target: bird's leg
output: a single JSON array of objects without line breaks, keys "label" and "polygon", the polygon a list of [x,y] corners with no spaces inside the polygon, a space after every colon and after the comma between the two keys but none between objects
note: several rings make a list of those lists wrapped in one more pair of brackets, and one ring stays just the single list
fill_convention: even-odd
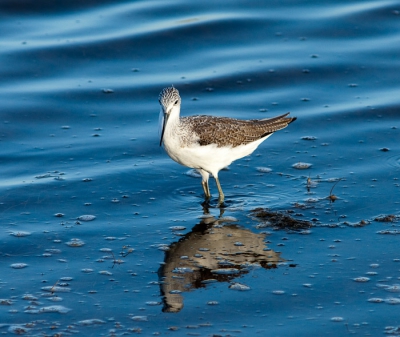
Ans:
[{"label": "bird's leg", "polygon": [[205,197],[205,201],[208,202],[211,197],[211,196],[208,183],[209,177],[209,173],[206,171],[200,168],[196,170],[200,173],[200,174],[202,178],[202,185]]},{"label": "bird's leg", "polygon": [[211,196],[209,189],[208,182],[209,181],[202,181],[202,185],[204,192],[206,201],[207,200],[211,198]]},{"label": "bird's leg", "polygon": [[221,204],[224,202],[224,194],[221,187],[218,177],[219,176],[216,176],[214,177],[216,182],[219,193],[219,197],[218,201],[220,205]]}]

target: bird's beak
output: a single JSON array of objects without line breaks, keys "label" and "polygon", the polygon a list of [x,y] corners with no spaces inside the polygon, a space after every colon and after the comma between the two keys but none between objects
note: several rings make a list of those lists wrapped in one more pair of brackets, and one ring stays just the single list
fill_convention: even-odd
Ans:
[{"label": "bird's beak", "polygon": [[160,126],[162,123],[162,128],[160,138],[160,146],[162,145],[164,133],[165,131],[165,127],[169,116],[165,111],[163,108],[162,111],[160,113],[160,120],[162,117],[162,121],[160,121]]}]

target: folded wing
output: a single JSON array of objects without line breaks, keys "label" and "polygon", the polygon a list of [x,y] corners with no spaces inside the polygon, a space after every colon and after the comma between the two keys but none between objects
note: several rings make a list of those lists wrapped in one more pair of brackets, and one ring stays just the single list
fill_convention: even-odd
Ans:
[{"label": "folded wing", "polygon": [[197,134],[199,145],[204,146],[214,144],[219,147],[230,146],[234,147],[250,143],[258,140],[275,132],[284,128],[296,119],[296,117],[286,117],[290,114],[288,113],[268,119],[254,120],[241,120],[229,118],[209,116],[193,116],[180,119],[183,123],[187,123],[192,127],[193,132]]}]

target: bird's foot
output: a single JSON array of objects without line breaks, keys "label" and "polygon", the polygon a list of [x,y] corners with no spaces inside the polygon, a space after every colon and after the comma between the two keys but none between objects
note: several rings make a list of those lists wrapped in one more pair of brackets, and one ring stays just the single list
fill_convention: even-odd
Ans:
[{"label": "bird's foot", "polygon": [[226,206],[224,202],[225,199],[223,194],[219,196],[218,201],[218,207],[221,208],[225,207]]}]

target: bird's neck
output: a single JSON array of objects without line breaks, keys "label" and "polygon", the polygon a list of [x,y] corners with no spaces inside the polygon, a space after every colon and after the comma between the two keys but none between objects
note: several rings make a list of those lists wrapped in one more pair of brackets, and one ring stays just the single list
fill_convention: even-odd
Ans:
[{"label": "bird's neck", "polygon": [[[172,154],[175,148],[180,147],[176,145],[179,144],[180,131],[179,127],[180,121],[180,111],[179,107],[174,107],[170,113],[167,122],[165,126],[164,137],[164,147],[169,155],[171,156],[175,156]],[[177,159],[172,158],[175,160]]]},{"label": "bird's neck", "polygon": [[173,107],[168,118],[168,122],[167,123],[166,128],[171,130],[173,128],[177,125],[179,124],[180,116],[180,107]]}]

